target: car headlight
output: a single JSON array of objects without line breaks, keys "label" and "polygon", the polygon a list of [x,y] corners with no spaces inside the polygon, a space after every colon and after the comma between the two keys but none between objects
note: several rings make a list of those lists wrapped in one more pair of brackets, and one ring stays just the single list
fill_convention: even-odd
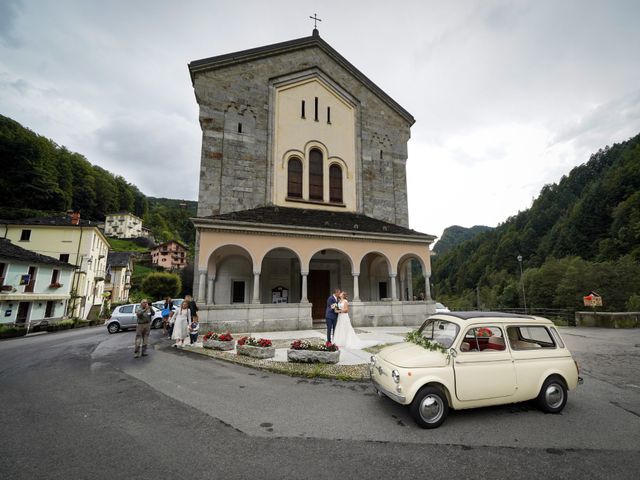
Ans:
[{"label": "car headlight", "polygon": [[395,383],[399,383],[400,379],[400,374],[396,369],[392,370],[391,375]]},{"label": "car headlight", "polygon": [[375,365],[376,361],[376,359],[375,355],[371,355],[370,358],[370,363],[373,365]]}]

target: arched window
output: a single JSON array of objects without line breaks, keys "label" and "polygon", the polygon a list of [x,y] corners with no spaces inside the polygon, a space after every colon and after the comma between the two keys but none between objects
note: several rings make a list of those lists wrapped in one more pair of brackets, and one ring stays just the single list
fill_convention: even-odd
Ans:
[{"label": "arched window", "polygon": [[339,165],[333,164],[335,165],[331,165],[329,172],[329,178],[330,186],[329,184],[330,194],[330,202],[335,203],[343,203],[342,178],[342,170]]},{"label": "arched window", "polygon": [[288,161],[288,188],[287,193],[288,197],[297,198],[302,198],[302,163],[300,159],[294,157]]},{"label": "arched window", "polygon": [[310,151],[309,162],[309,199],[323,201],[323,156],[321,151],[317,149],[313,149]]}]

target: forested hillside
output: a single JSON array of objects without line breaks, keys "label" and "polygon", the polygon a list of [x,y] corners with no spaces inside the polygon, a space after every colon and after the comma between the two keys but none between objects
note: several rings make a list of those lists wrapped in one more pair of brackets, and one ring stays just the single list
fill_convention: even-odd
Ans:
[{"label": "forested hillside", "polygon": [[50,140],[33,132],[11,119],[0,114],[0,190],[3,194],[0,200],[0,218],[22,218],[64,212],[71,209],[81,211],[82,218],[103,221],[107,213],[127,211],[142,217],[145,227],[150,228],[157,240],[163,241],[175,238],[187,243],[193,243],[194,230],[189,218],[195,211],[194,202],[147,197],[123,178],[92,164],[81,154],[72,152]]},{"label": "forested hillside", "polygon": [[530,209],[518,213],[493,230],[482,234],[433,259],[433,274],[434,292],[439,299],[459,308],[476,308],[479,288],[481,308],[506,308],[523,306],[522,289],[519,283],[519,264],[517,257],[521,255],[526,298],[530,307],[581,308],[581,297],[593,289],[603,296],[606,310],[623,310],[640,306],[640,257],[640,134],[626,142],[599,150],[584,164],[574,168],[556,184],[546,185]]},{"label": "forested hillside", "polygon": [[491,227],[478,225],[468,228],[455,225],[445,229],[441,237],[437,242],[433,249],[433,252],[439,255],[443,254],[460,244],[475,237],[479,234],[493,229]]}]

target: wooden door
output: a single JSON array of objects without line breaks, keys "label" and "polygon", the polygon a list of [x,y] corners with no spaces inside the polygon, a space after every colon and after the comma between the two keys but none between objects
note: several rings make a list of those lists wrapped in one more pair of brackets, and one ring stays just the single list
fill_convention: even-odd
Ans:
[{"label": "wooden door", "polygon": [[325,319],[326,305],[327,298],[331,295],[330,282],[330,270],[311,270],[308,279],[308,289],[307,296],[312,306],[312,320]]},{"label": "wooden door", "polygon": [[30,302],[20,302],[19,305],[16,319],[16,323],[26,323],[28,317]]}]

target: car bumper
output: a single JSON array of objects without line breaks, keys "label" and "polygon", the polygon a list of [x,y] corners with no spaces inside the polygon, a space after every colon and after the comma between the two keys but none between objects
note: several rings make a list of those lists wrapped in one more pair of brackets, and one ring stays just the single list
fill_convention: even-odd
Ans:
[{"label": "car bumper", "polygon": [[369,371],[370,375],[370,379],[376,391],[383,394],[398,403],[402,404],[406,404],[406,397],[390,390],[384,386],[375,378],[374,367],[370,365]]}]

